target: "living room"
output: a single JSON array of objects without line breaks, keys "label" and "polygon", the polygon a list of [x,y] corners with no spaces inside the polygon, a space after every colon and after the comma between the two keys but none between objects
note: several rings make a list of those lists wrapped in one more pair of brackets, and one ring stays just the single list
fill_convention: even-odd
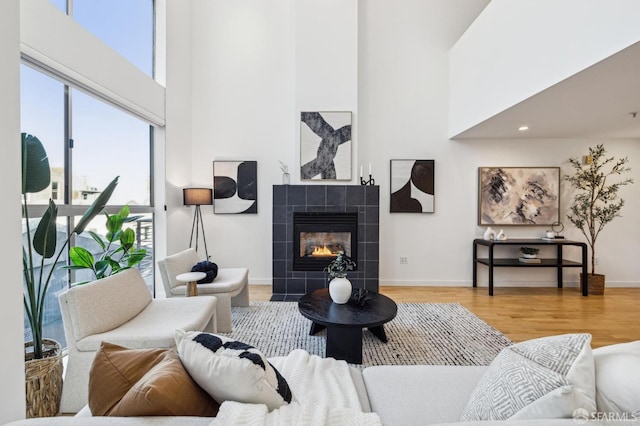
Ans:
[{"label": "living room", "polygon": [[[471,288],[472,276],[472,240],[481,237],[487,227],[478,225],[478,168],[484,166],[559,167],[563,173],[569,173],[569,158],[582,158],[590,147],[602,142],[610,155],[630,158],[631,178],[638,178],[640,127],[629,114],[640,106],[621,102],[611,112],[618,127],[591,128],[589,117],[578,119],[568,109],[559,114],[549,105],[536,106],[531,117],[552,120],[542,112],[552,110],[571,126],[545,127],[545,121],[514,122],[499,114],[640,41],[640,32],[632,19],[639,11],[634,1],[600,2],[585,12],[577,1],[549,2],[520,1],[520,14],[509,19],[507,1],[360,1],[302,2],[289,0],[232,2],[157,0],[157,18],[167,25],[156,29],[156,41],[165,47],[157,58],[156,78],[162,97],[145,100],[147,110],[160,111],[167,126],[157,128],[155,168],[155,259],[160,259],[187,247],[193,211],[183,205],[182,189],[189,186],[212,187],[212,161],[258,161],[258,205],[257,214],[215,214],[209,206],[201,209],[211,257],[220,267],[247,267],[250,283],[269,293],[272,282],[272,186],[282,184],[279,160],[289,166],[293,185],[359,185],[359,170],[370,168],[380,191],[380,286],[411,286],[427,302],[434,287]],[[350,179],[333,183],[304,181],[300,177],[300,111],[351,111],[353,120]],[[607,275],[607,287],[640,287],[638,262],[633,257],[638,252],[639,210],[638,184],[620,189],[626,202],[621,217],[612,222],[599,239],[598,269]],[[0,102],[3,140],[15,140],[20,130],[19,64],[28,13],[42,1],[9,0],[0,5],[2,58],[15,58],[0,64],[2,92],[7,94]],[[3,357],[2,411],[9,420],[23,415],[23,367],[23,311],[19,286],[7,286],[2,311],[7,351]],[[432,214],[390,213],[390,159],[426,159],[435,161],[435,208]],[[500,291],[529,286],[532,291],[556,286],[554,270],[501,270],[496,273],[496,294],[490,304],[500,304]],[[1,162],[9,199],[18,199],[20,153],[16,145],[8,144]],[[584,237],[565,218],[570,192],[563,181],[560,203],[566,238],[584,241]],[[504,226],[508,238],[539,238],[548,228],[544,226]],[[21,281],[18,252],[7,254],[2,264],[8,281]],[[565,287],[576,291],[562,298],[578,298],[578,270],[565,273]],[[0,213],[7,224],[19,222],[18,204]],[[59,33],[48,29],[46,16],[33,16],[48,39]],[[488,23],[505,25],[495,32],[495,44],[489,46]],[[519,39],[517,35],[537,25],[543,33]],[[479,295],[486,296],[487,276],[481,267]],[[20,245],[20,231],[8,228],[6,237]],[[549,52],[532,51],[526,41],[539,41]],[[570,36],[559,49],[551,50],[555,37]],[[539,17],[562,16],[566,21],[541,23]],[[130,99],[143,96],[146,92],[140,87],[131,89]],[[581,98],[573,106],[580,112],[586,101]],[[572,10],[585,13],[570,20]],[[519,132],[517,127],[528,124],[528,132]],[[98,67],[109,67],[93,55]],[[567,252],[576,259],[579,252]]]}]

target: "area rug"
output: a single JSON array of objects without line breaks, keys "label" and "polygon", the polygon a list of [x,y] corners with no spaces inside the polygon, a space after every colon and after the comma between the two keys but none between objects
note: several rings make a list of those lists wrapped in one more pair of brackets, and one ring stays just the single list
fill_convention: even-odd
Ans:
[{"label": "area rug", "polygon": [[[483,321],[458,303],[398,303],[398,315],[384,327],[389,343],[380,342],[369,330],[363,330],[363,366],[417,364],[442,365],[488,365],[501,350],[512,343],[506,336]],[[326,330],[310,337],[309,330],[312,322],[300,314],[296,302],[252,302],[249,307],[232,307],[232,332],[225,335],[258,348],[268,357],[285,356],[293,349],[301,348],[313,354],[324,356],[325,350]]]}]

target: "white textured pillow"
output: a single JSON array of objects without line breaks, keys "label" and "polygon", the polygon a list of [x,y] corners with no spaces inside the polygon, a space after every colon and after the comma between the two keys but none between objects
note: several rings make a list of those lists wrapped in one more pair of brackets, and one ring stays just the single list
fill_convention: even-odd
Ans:
[{"label": "white textured pillow", "polygon": [[463,412],[462,421],[482,420],[571,418],[575,409],[581,408],[590,413],[595,412],[595,377],[593,356],[590,345],[591,334],[568,334],[530,340],[504,348],[494,360],[475,388]]},{"label": "white textured pillow", "polygon": [[199,331],[186,332],[182,330],[176,330],[175,337],[178,354],[186,369],[194,380],[219,403],[229,400],[239,402],[259,404],[266,404],[269,411],[291,402],[293,397],[286,381],[276,369],[271,365],[260,351],[253,347],[244,343],[232,340],[226,337]]},{"label": "white textured pillow", "polygon": [[640,414],[640,341],[631,342],[602,347],[593,350],[596,378],[596,401],[598,411],[605,413]]}]

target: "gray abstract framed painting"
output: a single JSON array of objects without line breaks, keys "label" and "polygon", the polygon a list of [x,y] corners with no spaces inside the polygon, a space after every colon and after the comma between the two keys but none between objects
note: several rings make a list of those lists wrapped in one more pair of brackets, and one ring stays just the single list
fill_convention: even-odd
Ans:
[{"label": "gray abstract framed painting", "polygon": [[390,199],[390,213],[434,213],[434,172],[435,160],[390,160],[390,167],[391,190]]},{"label": "gray abstract framed painting", "polygon": [[352,121],[351,112],[301,112],[300,132],[301,180],[351,180],[351,153],[352,149],[351,132],[351,125]]},{"label": "gray abstract framed painting", "polygon": [[478,201],[478,225],[551,225],[559,221],[560,181],[560,167],[480,167],[478,179],[479,190]]},{"label": "gray abstract framed painting", "polygon": [[214,213],[246,214],[253,213],[257,213],[257,161],[213,161],[213,171]]}]

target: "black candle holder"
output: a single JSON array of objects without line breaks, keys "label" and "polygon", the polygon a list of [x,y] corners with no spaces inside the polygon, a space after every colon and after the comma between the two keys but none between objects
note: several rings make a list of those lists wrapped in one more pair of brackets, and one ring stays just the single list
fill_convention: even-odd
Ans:
[{"label": "black candle holder", "polygon": [[369,180],[365,181],[361,175],[360,180],[361,185],[375,185],[375,181],[371,174],[369,174]]}]

